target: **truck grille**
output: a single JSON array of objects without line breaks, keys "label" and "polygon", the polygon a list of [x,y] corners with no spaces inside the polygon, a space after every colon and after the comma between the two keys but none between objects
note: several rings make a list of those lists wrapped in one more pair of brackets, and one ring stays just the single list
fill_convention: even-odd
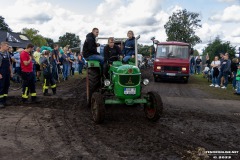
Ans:
[{"label": "truck grille", "polygon": [[119,75],[119,83],[124,86],[135,86],[139,84],[140,82],[140,75]]},{"label": "truck grille", "polygon": [[180,67],[170,66],[165,66],[162,68],[166,71],[181,71],[181,68]]}]

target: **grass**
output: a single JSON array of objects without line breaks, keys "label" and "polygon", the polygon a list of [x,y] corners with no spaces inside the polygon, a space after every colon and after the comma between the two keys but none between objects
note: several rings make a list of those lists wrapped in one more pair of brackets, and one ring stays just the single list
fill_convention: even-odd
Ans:
[{"label": "grass", "polygon": [[227,87],[227,89],[224,89],[212,87],[208,86],[212,83],[211,82],[207,82],[209,81],[201,75],[194,75],[190,77],[189,84],[194,86],[194,87],[204,91],[205,92],[209,93],[212,97],[217,99],[234,100],[240,100],[240,96],[238,95],[234,95],[233,93],[235,92],[232,87],[232,83],[229,83]]}]

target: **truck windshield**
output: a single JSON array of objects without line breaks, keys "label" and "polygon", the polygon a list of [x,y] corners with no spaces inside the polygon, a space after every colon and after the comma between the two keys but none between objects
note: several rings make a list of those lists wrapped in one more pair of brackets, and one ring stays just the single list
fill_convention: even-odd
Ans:
[{"label": "truck windshield", "polygon": [[178,58],[187,59],[189,55],[189,50],[188,46],[184,46],[168,45],[158,45],[157,50],[156,58]]}]

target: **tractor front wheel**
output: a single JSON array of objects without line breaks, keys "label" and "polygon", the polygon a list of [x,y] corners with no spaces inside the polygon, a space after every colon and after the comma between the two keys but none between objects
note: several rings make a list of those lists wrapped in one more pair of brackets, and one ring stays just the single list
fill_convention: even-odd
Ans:
[{"label": "tractor front wheel", "polygon": [[94,92],[91,99],[91,110],[93,119],[95,123],[99,124],[103,122],[104,121],[106,109],[105,108],[104,99],[101,93],[97,92]]},{"label": "tractor front wheel", "polygon": [[148,97],[148,103],[144,105],[144,111],[146,116],[149,120],[154,122],[158,120],[160,117],[163,111],[163,105],[162,100],[158,93],[154,92],[149,92],[147,93]]}]

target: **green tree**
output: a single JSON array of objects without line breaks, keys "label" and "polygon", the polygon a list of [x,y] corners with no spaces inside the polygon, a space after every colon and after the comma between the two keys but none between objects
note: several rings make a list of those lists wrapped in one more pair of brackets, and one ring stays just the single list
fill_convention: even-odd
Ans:
[{"label": "green tree", "polygon": [[67,45],[70,45],[70,48],[79,47],[80,45],[80,40],[79,36],[78,36],[73,33],[69,33],[67,31],[65,35],[59,37],[59,42],[58,40],[59,45],[63,47]]},{"label": "green tree", "polygon": [[27,36],[30,40],[35,46],[39,46],[39,47],[43,46],[47,44],[47,42],[43,36],[39,34],[38,35],[39,31],[33,28],[27,29],[29,28],[23,28],[21,32],[23,34],[27,35]]},{"label": "green tree", "polygon": [[221,42],[223,41],[218,37],[216,37],[214,41],[208,44],[206,48],[205,47],[203,55],[207,55],[208,53],[210,60],[213,60],[214,58],[214,56],[219,56],[220,53],[227,53],[225,52],[229,53],[229,56],[231,60],[234,56],[235,58],[236,51],[236,47],[232,46],[229,41],[225,42]]},{"label": "green tree", "polygon": [[10,29],[8,25],[5,21],[4,19],[6,19],[4,17],[0,16],[0,30],[8,31],[12,31],[12,29]]},{"label": "green tree", "polygon": [[54,43],[53,39],[49,38],[45,38],[46,42],[47,40],[47,45],[52,48],[54,47],[54,45],[53,47]]},{"label": "green tree", "polygon": [[189,12],[185,9],[184,10],[180,10],[175,13],[175,11],[172,16],[169,17],[169,20],[164,26],[167,36],[167,41],[177,41],[189,43],[193,46],[199,43],[201,43],[201,39],[196,35],[195,34],[195,30],[202,27],[200,23],[202,21],[197,17],[199,17],[199,13]]},{"label": "green tree", "polygon": [[195,49],[193,53],[193,56],[198,56],[199,54],[198,50]]},{"label": "green tree", "polygon": [[138,44],[138,54],[142,54],[144,56],[149,56],[154,54],[153,50],[154,52],[154,50],[151,44],[150,46],[146,45]]}]

